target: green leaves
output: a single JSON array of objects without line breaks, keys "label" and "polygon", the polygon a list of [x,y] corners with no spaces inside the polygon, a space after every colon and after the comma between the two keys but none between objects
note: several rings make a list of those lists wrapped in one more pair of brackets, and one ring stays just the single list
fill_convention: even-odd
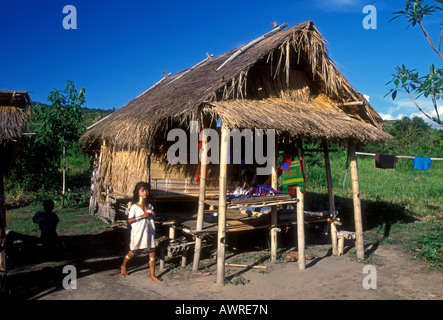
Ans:
[{"label": "green leaves", "polygon": [[66,88],[62,91],[55,89],[49,95],[48,100],[52,104],[44,110],[39,109],[36,113],[37,122],[42,124],[39,130],[41,134],[39,139],[57,140],[57,142],[69,148],[72,144],[79,139],[85,128],[81,125],[83,118],[83,112],[81,107],[85,102],[85,89],[81,89],[78,93],[72,80],[68,80],[67,83]]},{"label": "green leaves", "polygon": [[402,67],[395,67],[396,73],[392,74],[392,80],[386,83],[386,85],[392,83],[396,86],[392,89],[384,96],[391,94],[393,100],[395,100],[397,93],[403,89],[408,92],[410,92],[416,89],[418,82],[419,84],[418,74],[415,69],[411,70],[407,69],[405,65],[400,66]]},{"label": "green leaves", "polygon": [[[420,77],[416,70],[409,70],[404,64],[400,67],[397,66],[391,80],[386,85],[393,83],[394,87],[384,97],[390,94],[392,99],[395,100],[399,91],[403,91],[407,93],[417,108],[429,119],[435,122],[443,127],[443,124],[440,118],[437,100],[442,99],[443,91],[443,68],[438,68],[431,64],[427,75]],[[411,26],[419,25],[426,39],[433,50],[437,53],[441,60],[443,60],[443,56],[440,50],[443,38],[443,30],[441,33],[438,48],[434,44],[429,34],[422,23],[423,18],[442,11],[443,0],[433,0],[440,5],[431,4],[426,4],[424,0],[408,0],[405,4],[404,10],[392,13],[395,15],[390,21],[400,17],[405,17],[409,23],[408,27]],[[431,99],[436,117],[435,117],[428,111],[423,110],[418,104],[417,99],[422,96]],[[439,24],[443,26],[443,21]]]},{"label": "green leaves", "polygon": [[85,90],[81,89],[78,93],[73,83],[70,79],[63,91],[55,89],[49,94],[48,99],[51,105],[44,105],[38,104],[33,107],[29,121],[32,125],[30,131],[37,134],[22,141],[22,151],[16,165],[16,170],[21,176],[30,179],[26,186],[32,189],[37,190],[41,188],[46,189],[50,188],[59,183],[59,170],[62,164],[63,147],[71,148],[73,144],[77,142],[80,136],[84,131],[86,127],[82,124],[83,116],[83,111],[82,106],[85,101]]},{"label": "green leaves", "polygon": [[[423,5],[423,0],[410,0],[406,2],[404,11],[398,11],[392,14],[397,15],[390,20],[391,21],[402,16],[407,18],[409,23],[408,27],[410,26],[414,26],[422,21],[425,16],[431,15],[437,11],[441,10],[443,9],[435,5]],[[442,0],[433,0],[439,3],[443,3]]]}]

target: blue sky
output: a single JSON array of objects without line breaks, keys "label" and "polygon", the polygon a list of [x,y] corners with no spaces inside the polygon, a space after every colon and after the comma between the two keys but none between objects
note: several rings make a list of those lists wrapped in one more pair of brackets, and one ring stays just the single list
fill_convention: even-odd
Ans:
[{"label": "blue sky", "polygon": [[[0,89],[21,90],[31,91],[32,101],[46,102],[48,94],[55,88],[63,89],[68,79],[72,79],[77,88],[86,88],[86,106],[90,108],[120,108],[162,78],[163,71],[174,74],[194,65],[205,58],[207,52],[216,56],[248,42],[271,30],[273,21],[291,26],[311,19],[327,41],[330,56],[345,76],[356,89],[369,97],[371,105],[386,119],[395,119],[404,115],[411,116],[420,113],[405,94],[399,94],[395,102],[389,97],[383,98],[390,88],[386,84],[397,65],[404,64],[423,73],[428,71],[430,63],[440,64],[438,56],[432,51],[418,28],[406,28],[407,22],[404,18],[388,23],[394,11],[403,10],[405,0],[367,1],[363,0],[257,1],[168,1],[132,0],[120,1],[40,0],[4,1],[0,7],[0,35],[2,42],[0,53]],[[64,30],[62,22],[67,15],[62,12],[65,5],[74,5],[77,11],[77,30]],[[364,29],[362,23],[367,14],[362,12],[365,5],[373,5],[377,10],[377,29]],[[438,17],[434,17],[424,22],[434,40],[438,43],[441,17],[441,12]],[[431,108],[430,102],[421,100],[424,109]]]}]

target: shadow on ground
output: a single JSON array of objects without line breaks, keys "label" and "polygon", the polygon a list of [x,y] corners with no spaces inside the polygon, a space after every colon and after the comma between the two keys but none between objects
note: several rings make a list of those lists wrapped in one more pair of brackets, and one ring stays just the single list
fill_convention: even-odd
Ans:
[{"label": "shadow on ground", "polygon": [[56,253],[49,255],[43,251],[39,238],[12,232],[8,233],[7,256],[7,287],[9,294],[6,298],[15,299],[36,299],[53,292],[63,289],[63,280],[70,272],[62,269],[68,265],[75,266],[77,271],[77,279],[99,272],[114,269],[118,273],[126,248],[127,236],[126,229],[115,229],[98,234],[88,235],[59,236],[60,240],[63,244]]}]

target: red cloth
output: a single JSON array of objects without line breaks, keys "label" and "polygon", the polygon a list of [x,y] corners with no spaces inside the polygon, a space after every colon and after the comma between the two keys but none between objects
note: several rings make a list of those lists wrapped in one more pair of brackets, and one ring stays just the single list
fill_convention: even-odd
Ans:
[{"label": "red cloth", "polygon": [[[198,166],[197,176],[196,181],[197,183],[200,182],[200,176],[201,166],[200,157],[202,145],[202,141],[199,141],[198,148],[199,159]],[[208,177],[209,165],[207,165],[206,168],[206,180]]]}]

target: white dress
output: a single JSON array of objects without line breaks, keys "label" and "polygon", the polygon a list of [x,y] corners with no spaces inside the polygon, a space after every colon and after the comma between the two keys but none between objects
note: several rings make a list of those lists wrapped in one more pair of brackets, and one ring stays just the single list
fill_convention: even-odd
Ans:
[{"label": "white dress", "polygon": [[[155,234],[155,226],[154,221],[150,215],[148,218],[137,221],[131,224],[131,228],[130,250],[151,249],[155,248],[155,242],[154,238]],[[130,209],[129,213],[128,218],[136,218],[144,214],[143,210],[135,204],[133,204]],[[153,210],[153,206],[150,204],[147,205],[148,210]]]}]

